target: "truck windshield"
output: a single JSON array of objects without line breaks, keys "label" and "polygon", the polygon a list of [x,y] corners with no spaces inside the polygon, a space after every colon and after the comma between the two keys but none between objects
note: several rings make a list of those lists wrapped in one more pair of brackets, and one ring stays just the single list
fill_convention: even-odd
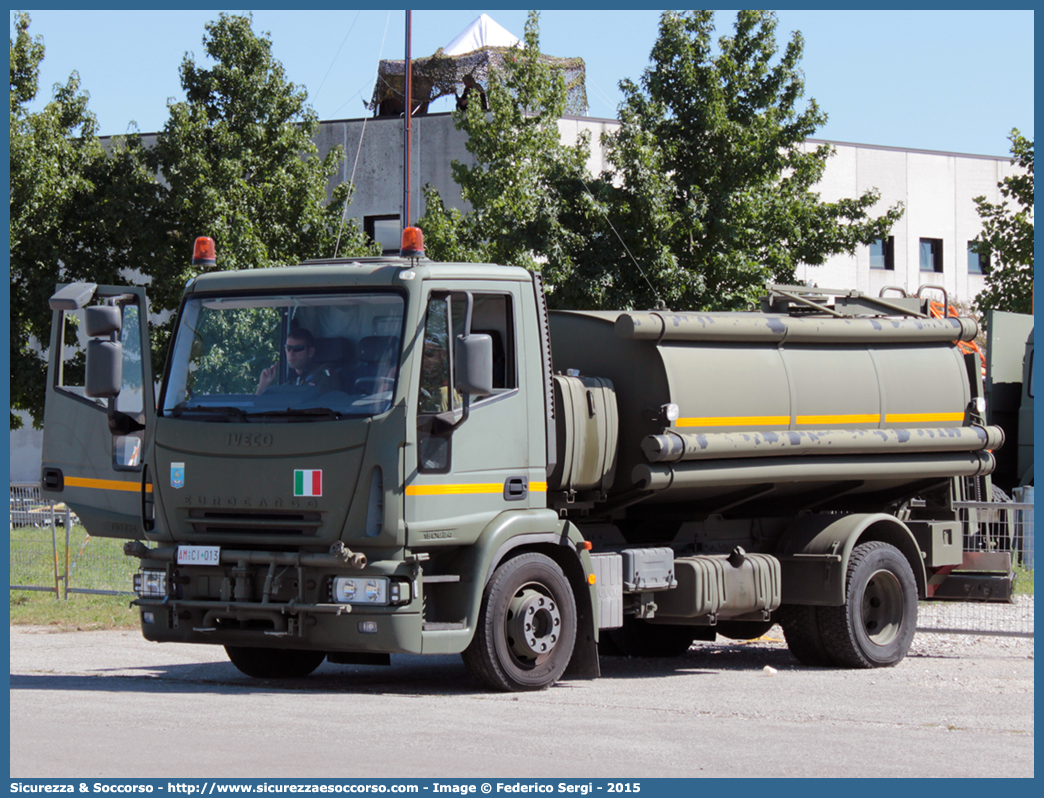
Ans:
[{"label": "truck windshield", "polygon": [[187,300],[179,321],[161,407],[162,415],[212,421],[302,421],[375,415],[389,409],[397,379],[404,308],[403,296],[392,292],[366,293],[199,297]]}]

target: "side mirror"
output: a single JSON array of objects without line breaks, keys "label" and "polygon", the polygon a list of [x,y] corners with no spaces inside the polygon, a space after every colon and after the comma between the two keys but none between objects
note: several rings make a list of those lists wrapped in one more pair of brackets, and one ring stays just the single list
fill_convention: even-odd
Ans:
[{"label": "side mirror", "polygon": [[122,328],[122,316],[121,309],[114,305],[96,305],[84,308],[85,331],[92,339],[87,342],[87,363],[85,393],[90,398],[114,398],[120,393],[122,382],[123,346],[116,338]]},{"label": "side mirror", "polygon": [[455,340],[454,359],[454,383],[457,390],[472,397],[481,398],[493,394],[493,352],[491,336],[486,334],[472,334],[465,336],[460,336]]},{"label": "side mirror", "polygon": [[114,305],[94,305],[86,308],[84,312],[85,316],[85,330],[87,335],[93,338],[102,337],[121,332],[122,328],[122,316],[121,309]]},{"label": "side mirror", "polygon": [[123,346],[118,341],[100,340],[89,340],[87,344],[87,360],[85,394],[90,398],[114,398],[121,392],[122,380]]}]

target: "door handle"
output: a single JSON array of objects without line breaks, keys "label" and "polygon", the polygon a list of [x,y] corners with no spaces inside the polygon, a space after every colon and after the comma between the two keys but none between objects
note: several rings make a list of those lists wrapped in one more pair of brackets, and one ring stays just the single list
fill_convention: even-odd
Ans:
[{"label": "door handle", "polygon": [[41,480],[41,486],[44,490],[58,492],[64,491],[64,475],[60,468],[47,467],[42,469]]},{"label": "door handle", "polygon": [[503,496],[506,501],[518,501],[524,499],[528,496],[528,479],[525,477],[518,476],[514,477],[509,477],[505,482]]}]

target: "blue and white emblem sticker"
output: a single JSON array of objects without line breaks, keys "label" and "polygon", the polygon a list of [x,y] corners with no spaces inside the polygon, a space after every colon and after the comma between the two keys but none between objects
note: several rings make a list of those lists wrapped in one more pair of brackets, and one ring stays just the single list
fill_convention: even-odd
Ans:
[{"label": "blue and white emblem sticker", "polygon": [[171,487],[177,489],[183,488],[185,483],[185,464],[172,462],[170,475],[171,483]]}]

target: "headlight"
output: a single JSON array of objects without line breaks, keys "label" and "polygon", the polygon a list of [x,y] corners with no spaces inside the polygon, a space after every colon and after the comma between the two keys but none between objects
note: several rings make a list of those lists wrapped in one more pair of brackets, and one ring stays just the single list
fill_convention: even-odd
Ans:
[{"label": "headlight", "polygon": [[335,603],[383,606],[394,604],[408,603],[410,599],[409,582],[393,581],[386,577],[375,577],[341,576],[332,578],[330,589],[330,598]]},{"label": "headlight", "polygon": [[142,569],[134,575],[133,581],[134,591],[140,598],[164,598],[167,594],[167,576],[165,570]]},{"label": "headlight", "polygon": [[388,605],[388,584],[389,580],[385,577],[334,577],[332,584],[332,600],[337,603],[356,604]]}]

